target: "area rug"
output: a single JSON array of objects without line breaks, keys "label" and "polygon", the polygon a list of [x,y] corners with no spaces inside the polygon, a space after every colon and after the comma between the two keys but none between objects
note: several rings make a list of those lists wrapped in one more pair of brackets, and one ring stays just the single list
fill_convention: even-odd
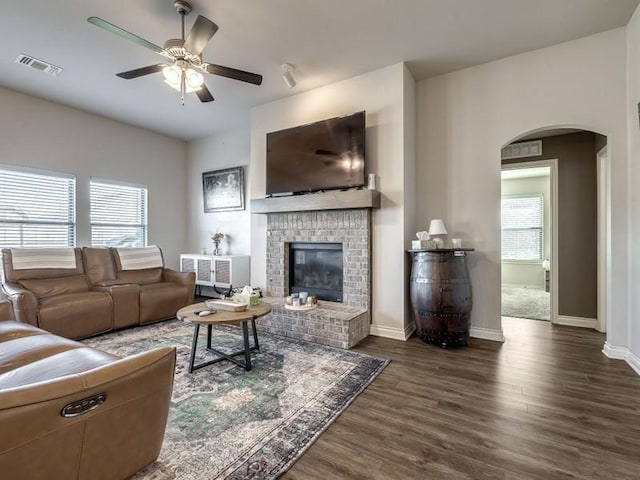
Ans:
[{"label": "area rug", "polygon": [[[178,349],[173,395],[163,447],[158,461],[137,474],[134,479],[166,480],[171,479],[271,479],[286,471],[316,439],[388,364],[388,360],[352,352],[260,333],[260,350],[252,353],[252,370],[248,372],[226,360],[188,374],[187,367],[193,332],[192,324],[172,320],[163,323],[115,332],[84,341],[89,345],[120,356],[130,355],[160,346],[174,346]],[[214,326],[213,346],[224,351],[236,351],[242,348],[241,330],[234,326]],[[212,358],[209,353],[199,348],[196,363]],[[199,345],[205,345],[204,328]]]},{"label": "area rug", "polygon": [[541,289],[514,287],[508,287],[502,286],[502,315],[512,317],[524,318],[542,320],[550,320],[550,294]]}]

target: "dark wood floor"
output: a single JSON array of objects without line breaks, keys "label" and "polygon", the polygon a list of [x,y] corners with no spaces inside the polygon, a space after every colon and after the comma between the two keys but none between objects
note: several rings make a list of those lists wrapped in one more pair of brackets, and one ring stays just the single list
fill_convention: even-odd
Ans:
[{"label": "dark wood floor", "polygon": [[415,337],[404,342],[369,336],[355,350],[392,359],[390,365],[353,403],[282,478],[286,480],[379,479],[502,479],[513,480],[536,479],[640,479],[640,379],[625,362],[607,359],[601,352],[604,336],[593,331],[570,327],[553,326],[547,322],[519,319],[504,319],[505,344],[473,339],[469,348],[456,350],[445,350],[423,343]]}]

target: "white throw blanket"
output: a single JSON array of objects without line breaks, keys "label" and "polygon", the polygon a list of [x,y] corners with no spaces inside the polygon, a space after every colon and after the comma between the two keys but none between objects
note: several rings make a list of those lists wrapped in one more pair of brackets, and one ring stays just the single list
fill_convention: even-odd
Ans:
[{"label": "white throw blanket", "polygon": [[11,249],[13,269],[18,270],[47,268],[52,269],[76,269],[76,256],[73,248],[18,248]]},{"label": "white throw blanket", "polygon": [[133,270],[163,267],[164,265],[161,253],[159,247],[154,245],[152,246],[137,248],[116,248],[120,259],[122,270]]}]

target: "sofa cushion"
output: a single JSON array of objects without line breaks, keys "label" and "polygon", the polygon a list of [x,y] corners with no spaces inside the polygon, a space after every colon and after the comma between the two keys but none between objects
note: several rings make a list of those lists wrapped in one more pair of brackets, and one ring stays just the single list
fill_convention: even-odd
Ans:
[{"label": "sofa cushion", "polygon": [[174,317],[178,310],[186,305],[189,294],[189,290],[188,286],[167,282],[158,283],[141,286],[140,291],[140,323],[142,324]]},{"label": "sofa cushion", "polygon": [[104,332],[113,328],[113,309],[112,300],[109,294],[105,292],[93,292],[72,293],[41,299],[38,315],[38,326],[52,333],[74,339],[82,338]]},{"label": "sofa cushion", "polygon": [[111,282],[115,281],[116,277],[115,265],[113,259],[111,249],[104,247],[83,247],[82,254],[85,271],[92,285],[100,283]]},{"label": "sofa cushion", "polygon": [[81,348],[75,346],[51,355],[35,359],[7,372],[0,374],[0,389],[7,389],[38,382],[56,379],[68,375],[81,373],[91,369],[112,363],[119,358],[115,356],[89,347]]},{"label": "sofa cushion", "polygon": [[57,336],[40,334],[32,335],[27,334],[0,342],[0,375],[6,372],[20,367],[23,365],[48,357],[75,347],[77,342],[67,339],[61,339]]},{"label": "sofa cushion", "polygon": [[18,284],[31,291],[40,299],[66,294],[85,292],[89,292],[90,286],[87,277],[83,275],[76,275],[78,276],[67,277],[63,279],[58,278],[40,279],[28,279],[20,280]]},{"label": "sofa cushion", "polygon": [[162,278],[162,268],[153,268],[149,269],[124,271],[118,271],[118,283],[130,283],[144,285],[154,284],[160,282]]}]

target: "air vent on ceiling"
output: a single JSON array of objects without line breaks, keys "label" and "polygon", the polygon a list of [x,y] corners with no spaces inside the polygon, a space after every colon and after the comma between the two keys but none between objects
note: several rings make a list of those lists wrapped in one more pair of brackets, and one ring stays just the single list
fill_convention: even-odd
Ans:
[{"label": "air vent on ceiling", "polygon": [[41,60],[35,58],[25,54],[21,54],[16,58],[15,62],[30,67],[48,74],[54,76],[56,76],[63,71],[63,68]]},{"label": "air vent on ceiling", "polygon": [[526,157],[541,156],[542,154],[542,140],[535,140],[537,141],[522,142],[509,145],[503,148],[501,152],[501,158],[502,160]]}]

